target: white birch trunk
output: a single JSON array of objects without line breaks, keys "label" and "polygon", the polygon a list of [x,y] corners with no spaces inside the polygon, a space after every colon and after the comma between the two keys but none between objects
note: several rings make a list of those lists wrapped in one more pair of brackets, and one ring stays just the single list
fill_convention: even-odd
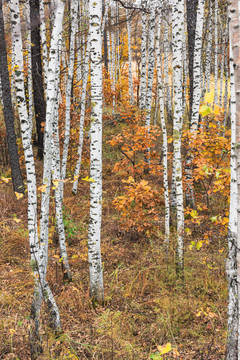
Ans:
[{"label": "white birch trunk", "polygon": [[91,140],[90,151],[90,177],[95,181],[90,183],[90,214],[89,223],[88,246],[88,253],[90,277],[90,295],[92,299],[102,302],[104,298],[102,265],[101,260],[101,251],[100,247],[101,233],[102,199],[102,65],[101,61],[102,57],[101,25],[102,5],[102,0],[89,0],[89,29],[90,43],[91,65],[91,123],[90,136]]},{"label": "white birch trunk", "polygon": [[147,89],[145,105],[146,111],[146,116],[145,123],[147,128],[150,129],[151,110],[152,100],[152,93],[153,81],[155,62],[154,50],[155,50],[154,46],[155,38],[155,31],[156,5],[155,0],[151,0],[153,1],[150,4],[151,10],[150,8],[149,24],[149,28],[148,49],[148,78]]},{"label": "white birch trunk", "polygon": [[221,108],[223,106],[223,102],[222,104],[223,98],[223,80],[224,76],[225,58],[225,53],[226,45],[225,47],[226,42],[227,30],[227,26],[225,30],[224,28],[222,31],[223,36],[222,37],[221,56],[221,61],[220,70],[221,68],[220,77],[220,87],[219,100],[218,104]]},{"label": "white birch trunk", "polygon": [[229,48],[230,52],[230,74],[231,96],[231,155],[230,166],[231,172],[230,195],[229,225],[228,228],[228,259],[226,265],[226,269],[228,281],[228,324],[227,355],[227,360],[237,359],[238,326],[238,289],[236,269],[237,263],[236,259],[237,247],[237,217],[238,201],[237,178],[237,163],[235,146],[236,142],[236,102],[235,89],[234,70],[232,53],[231,40]]},{"label": "white birch trunk", "polygon": [[34,113],[33,94],[32,72],[31,52],[31,36],[30,17],[30,6],[29,1],[31,0],[27,0],[25,4],[26,8],[26,12],[27,32],[27,42],[26,40],[27,48],[28,68],[28,102],[29,112],[28,110],[29,116],[29,121],[31,125],[32,123],[31,131],[33,126]]},{"label": "white birch trunk", "polygon": [[[66,169],[67,165],[68,151],[70,135],[70,120],[71,100],[72,86],[74,66],[75,50],[75,39],[77,24],[77,14],[78,0],[71,0],[71,28],[70,45],[69,47],[70,49],[68,67],[68,76],[66,86],[66,102],[65,125],[65,135],[64,139],[62,159],[61,168],[61,179],[64,180],[66,176]],[[62,191],[61,197],[63,201],[64,182],[61,183]]]},{"label": "white birch trunk", "polygon": [[[172,119],[172,106],[170,90],[169,71],[169,60],[170,54],[169,43],[168,26],[169,28],[168,22],[165,18],[164,21],[164,80],[165,90],[166,104],[166,108],[168,116],[168,122],[170,123]],[[169,16],[167,19],[169,20]]]},{"label": "white birch trunk", "polygon": [[184,24],[184,0],[173,0],[172,3],[173,8],[172,11],[172,38],[173,60],[173,68],[174,84],[173,88],[174,92],[174,114],[173,118],[174,122],[173,137],[174,152],[175,172],[174,177],[176,189],[177,215],[177,271],[180,277],[183,277],[184,261],[184,246],[183,242],[184,220],[183,197],[182,170],[181,147],[182,115],[182,43]]},{"label": "white birch trunk", "polygon": [[12,30],[13,52],[15,79],[16,97],[21,127],[22,140],[25,159],[28,189],[28,227],[31,256],[31,260],[36,260],[37,256],[38,233],[37,230],[37,201],[36,180],[34,158],[31,137],[31,129],[32,125],[29,120],[24,87],[23,62],[23,51],[20,20],[19,7],[19,0],[11,0],[10,5],[12,16],[11,26]]},{"label": "white birch trunk", "polygon": [[205,75],[205,81],[206,91],[209,92],[210,92],[210,88],[211,72],[211,67],[212,49],[212,8],[211,3],[210,1],[209,7],[209,11],[210,11],[208,28],[207,35],[207,39],[206,56]]},{"label": "white birch trunk", "polygon": [[[233,153],[231,164],[232,178],[234,183],[234,167],[236,163],[236,175],[237,189],[234,187],[231,191],[237,191],[237,204],[233,203],[234,199],[229,200],[232,206],[230,224],[233,232],[229,237],[229,256],[227,270],[228,270],[229,290],[229,299],[228,314],[229,318],[228,323],[228,335],[227,360],[236,360],[240,359],[240,308],[239,304],[240,294],[240,232],[240,163],[240,149],[239,145],[240,141],[240,65],[240,35],[239,30],[240,22],[239,15],[240,5],[238,0],[232,0],[229,6],[230,30],[230,34],[233,64],[235,91],[235,102],[233,97],[231,106],[233,121],[236,120],[235,124],[236,128],[236,137],[233,138],[235,154]],[[236,216],[237,230],[235,226],[234,216]],[[236,162],[234,165],[234,154],[236,157]],[[234,233],[236,230],[236,241],[234,238]],[[234,113],[236,114],[236,118],[234,120]],[[237,205],[237,215],[235,208]],[[236,306],[236,297],[238,303]],[[232,64],[231,66],[231,74],[232,72]],[[233,278],[233,282],[229,281]]]},{"label": "white birch trunk", "polygon": [[[134,96],[133,88],[132,69],[132,54],[131,43],[132,21],[130,17],[129,19],[129,12],[126,8],[127,31],[128,35],[128,62],[129,80],[129,94],[130,102],[133,103],[134,103]],[[130,2],[129,3],[130,5]]]},{"label": "white birch trunk", "polygon": [[39,0],[39,4],[40,24],[40,31],[42,50],[42,63],[43,69],[44,81],[45,89],[47,89],[47,85],[48,67],[48,52],[47,43],[46,30],[45,19],[44,2],[43,0]]},{"label": "white birch trunk", "polygon": [[[49,211],[50,191],[52,174],[53,138],[53,118],[56,107],[56,103],[58,100],[58,96],[57,81],[60,75],[59,70],[60,69],[59,62],[60,60],[59,53],[61,46],[62,23],[64,11],[64,3],[60,0],[55,10],[56,14],[52,33],[50,50],[48,72],[47,78],[46,101],[47,106],[46,111],[46,120],[44,138],[44,154],[43,177],[43,188],[41,203],[40,232],[39,257],[38,262],[39,283],[35,288],[35,301],[36,305],[41,306],[41,298],[43,294],[47,300],[47,302],[51,317],[50,321],[53,328],[57,330],[61,328],[61,325],[59,311],[49,287],[46,281],[46,276],[48,256],[48,233]],[[35,316],[37,316],[41,308],[35,307]]]},{"label": "white birch trunk", "polygon": [[142,33],[141,48],[141,71],[140,82],[139,99],[140,109],[145,109],[146,93],[146,77],[147,57],[147,15],[144,11],[141,16],[142,26],[142,30],[141,28]]},{"label": "white birch trunk", "polygon": [[80,116],[79,133],[79,141],[78,146],[77,161],[75,169],[74,176],[73,188],[72,190],[73,194],[77,194],[78,182],[81,164],[82,153],[82,149],[84,136],[84,121],[85,117],[86,101],[86,94],[87,84],[89,69],[89,61],[90,41],[88,37],[87,44],[85,58],[84,70],[83,75],[82,93],[81,96],[81,112]]},{"label": "white birch trunk", "polygon": [[204,12],[205,0],[199,0],[197,13],[197,17],[195,37],[194,57],[193,76],[193,99],[192,110],[191,123],[190,125],[192,133],[196,133],[198,128],[199,112],[200,101],[201,95],[201,72],[202,42],[203,22]]},{"label": "white birch trunk", "polygon": [[215,43],[214,62],[214,104],[217,104],[218,102],[218,0],[215,0],[214,11],[214,35]]},{"label": "white birch trunk", "polygon": [[168,152],[167,131],[164,113],[164,99],[163,88],[162,83],[163,85],[161,66],[161,62],[160,39],[160,29],[161,27],[159,22],[157,24],[156,49],[157,69],[157,73],[158,81],[157,83],[159,96],[160,118],[162,131],[163,141],[162,147],[163,157],[163,184],[164,190],[165,212],[165,237],[164,244],[168,252],[169,246],[170,224],[170,210],[169,197],[168,174]]}]

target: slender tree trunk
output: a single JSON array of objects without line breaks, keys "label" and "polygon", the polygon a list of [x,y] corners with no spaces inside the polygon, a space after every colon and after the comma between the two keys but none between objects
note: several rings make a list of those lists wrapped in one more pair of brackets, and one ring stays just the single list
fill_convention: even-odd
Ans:
[{"label": "slender tree trunk", "polygon": [[193,66],[194,58],[195,38],[196,23],[197,17],[197,10],[198,0],[187,0],[186,5],[187,3],[187,20],[188,40],[188,47],[189,67],[190,91],[190,117],[192,112],[193,92]]},{"label": "slender tree trunk", "polygon": [[44,77],[44,83],[45,89],[47,89],[47,85],[48,67],[48,56],[47,39],[46,32],[45,17],[44,4],[44,0],[39,0],[39,4],[40,24],[40,31],[42,50],[42,66]]},{"label": "slender tree trunk", "polygon": [[32,42],[31,51],[32,70],[33,90],[34,104],[37,134],[38,156],[39,160],[43,158],[43,137],[44,139],[43,124],[45,123],[46,111],[46,105],[44,95],[44,89],[42,69],[41,52],[40,24],[39,4],[39,0],[31,0],[30,3],[30,11],[31,33],[31,44]]},{"label": "slender tree trunk", "polygon": [[170,90],[169,71],[169,59],[170,55],[169,42],[168,28],[169,28],[168,22],[169,20],[169,16],[166,17],[168,18],[163,20],[164,26],[164,77],[165,83],[164,81],[165,89],[166,105],[166,109],[168,117],[168,123],[172,123],[172,106]]},{"label": "slender tree trunk", "polygon": [[0,74],[2,93],[3,110],[4,114],[4,119],[6,127],[8,148],[8,151],[10,159],[11,172],[13,187],[14,191],[18,193],[24,193],[24,186],[20,167],[19,160],[18,151],[14,126],[14,118],[12,104],[9,76],[7,60],[7,56],[5,39],[4,22],[3,17],[2,0],[0,0],[0,45],[1,49],[0,56]]},{"label": "slender tree trunk", "polygon": [[[232,227],[229,233],[229,256],[227,272],[228,272],[229,287],[228,326],[228,336],[227,359],[235,360],[240,359],[240,308],[239,304],[240,292],[240,250],[240,212],[235,210],[239,210],[240,206],[240,165],[240,147],[236,145],[240,144],[240,59],[240,38],[239,27],[240,23],[239,18],[239,0],[232,0],[229,6],[230,28],[230,34],[231,42],[230,46],[232,50],[233,68],[231,65],[231,74],[234,68],[235,98],[235,102],[232,98],[231,111],[232,109],[232,121],[236,120],[236,136],[232,140],[235,152],[232,152],[232,159],[231,163],[232,179],[234,182],[234,167],[236,163],[236,175],[237,189],[232,183],[232,193],[230,194],[234,196],[233,191],[237,191],[237,204],[233,203],[234,199],[230,199],[230,204],[232,204],[230,224]],[[236,162],[234,165],[234,155],[236,155]],[[237,219],[237,230],[235,225]],[[235,238],[235,230],[236,232],[236,241]],[[234,113],[236,114],[236,118],[234,117]],[[236,305],[236,297],[238,303]],[[231,283],[230,280],[234,280]],[[236,220],[234,219],[236,215]]]},{"label": "slender tree trunk", "polygon": [[163,141],[162,147],[163,159],[163,185],[164,189],[165,211],[165,237],[164,244],[168,253],[169,247],[170,223],[170,210],[169,197],[168,174],[168,152],[167,131],[164,113],[164,100],[162,75],[161,66],[161,62],[160,39],[160,31],[161,27],[159,22],[157,23],[156,42],[156,49],[157,69],[157,73],[158,81],[157,83],[159,96],[160,118],[162,131]]},{"label": "slender tree trunk", "polygon": [[102,302],[104,298],[103,281],[100,244],[101,236],[102,197],[102,65],[101,61],[102,55],[101,26],[102,0],[89,0],[89,27],[90,43],[91,65],[91,123],[90,136],[91,140],[90,153],[90,177],[95,181],[90,183],[90,214],[89,223],[88,246],[88,253],[90,277],[90,295],[93,300]]},{"label": "slender tree trunk", "polygon": [[174,176],[176,191],[177,215],[177,251],[176,255],[177,271],[178,275],[182,278],[183,277],[184,263],[184,246],[183,242],[184,220],[183,197],[182,170],[181,147],[182,117],[182,55],[182,44],[184,24],[184,0],[172,0],[173,7],[172,12],[172,40],[173,56],[174,96],[174,118],[173,116],[174,124],[173,134],[174,156],[175,167]]},{"label": "slender tree trunk", "polygon": [[48,257],[48,231],[49,213],[50,191],[52,177],[53,135],[53,119],[56,108],[56,103],[58,100],[58,91],[57,86],[60,73],[60,68],[59,64],[60,60],[59,54],[61,49],[61,45],[62,23],[64,11],[64,3],[60,0],[55,10],[56,14],[51,39],[49,63],[47,78],[48,79],[46,93],[47,104],[46,111],[46,122],[44,134],[44,154],[42,195],[41,204],[40,229],[40,237],[38,257],[36,259],[36,264],[38,271],[39,279],[36,280],[33,303],[32,304],[31,317],[35,323],[35,329],[33,332],[32,344],[35,340],[39,343],[39,334],[38,330],[39,318],[41,308],[42,298],[44,297],[47,304],[50,316],[50,324],[53,329],[57,331],[61,329],[61,322],[58,308],[47,282],[46,281],[46,277]]},{"label": "slender tree trunk", "polygon": [[73,194],[77,194],[78,182],[81,164],[82,153],[82,149],[84,136],[84,121],[85,117],[86,101],[86,94],[87,84],[89,69],[89,59],[90,41],[88,37],[86,49],[86,53],[84,58],[85,60],[83,76],[82,90],[81,99],[81,112],[80,116],[79,133],[79,141],[78,148],[77,161],[75,169],[74,176],[73,188],[72,190]]},{"label": "slender tree trunk", "polygon": [[142,30],[141,50],[141,68],[140,87],[140,94],[139,99],[140,109],[145,109],[146,93],[146,80],[147,54],[147,15],[144,11],[141,16],[142,23],[142,27],[141,32]]},{"label": "slender tree trunk", "polygon": [[[73,78],[75,51],[75,38],[77,26],[77,16],[78,0],[71,0],[71,32],[69,50],[70,48],[68,67],[68,76],[66,86],[66,102],[65,125],[65,134],[63,147],[63,151],[61,167],[61,179],[64,180],[66,176],[67,161],[68,155],[68,149],[69,145],[70,133],[71,101]],[[63,194],[64,184],[62,181],[61,185],[62,189],[62,201],[63,199]]]},{"label": "slender tree trunk", "polygon": [[214,56],[214,104],[217,104],[218,102],[218,0],[215,0],[214,11],[214,41],[215,45]]},{"label": "slender tree trunk", "polygon": [[[130,17],[129,19],[129,12],[126,8],[127,29],[128,37],[128,61],[129,79],[129,94],[130,102],[133,103],[134,103],[134,96],[133,87],[132,70],[132,53],[131,42],[132,34],[131,36],[132,30],[132,21]],[[131,4],[130,1],[129,4]]]},{"label": "slender tree trunk", "polygon": [[156,1],[152,0],[150,4],[151,9],[150,10],[149,23],[148,56],[148,78],[147,89],[145,106],[146,110],[146,116],[145,123],[147,128],[150,129],[151,110],[152,100],[152,95],[153,79],[154,75],[155,59],[154,52],[155,32],[156,10]]},{"label": "slender tree trunk", "polygon": [[209,13],[210,11],[209,20],[207,34],[206,56],[205,75],[205,81],[206,91],[209,92],[210,92],[210,88],[211,72],[212,46],[212,7],[211,0],[209,0]]},{"label": "slender tree trunk", "polygon": [[230,46],[230,74],[231,96],[231,155],[230,166],[231,172],[230,195],[229,225],[228,228],[228,259],[226,268],[228,283],[228,327],[227,350],[227,360],[238,359],[237,353],[238,335],[238,299],[237,268],[237,215],[238,203],[237,180],[237,168],[235,144],[236,144],[236,101],[235,90],[234,71],[232,54],[231,43]]}]

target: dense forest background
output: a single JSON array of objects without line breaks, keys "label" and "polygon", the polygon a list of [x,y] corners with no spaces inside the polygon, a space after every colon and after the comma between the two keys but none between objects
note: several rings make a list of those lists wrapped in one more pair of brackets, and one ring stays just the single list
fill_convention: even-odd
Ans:
[{"label": "dense forest background", "polygon": [[0,77],[1,81],[0,132],[0,359],[205,359],[240,359],[238,352],[238,282],[239,254],[237,220],[239,174],[238,133],[238,72],[239,16],[238,1],[210,0],[151,0],[147,1],[93,0],[22,0],[0,1]]}]

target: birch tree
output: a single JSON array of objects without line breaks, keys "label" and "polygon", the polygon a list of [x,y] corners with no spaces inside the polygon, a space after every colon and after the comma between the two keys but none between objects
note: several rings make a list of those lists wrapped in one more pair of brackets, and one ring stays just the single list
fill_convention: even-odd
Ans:
[{"label": "birch tree", "polygon": [[184,248],[183,241],[184,221],[183,200],[182,170],[181,147],[182,115],[183,117],[182,108],[182,42],[183,36],[182,36],[184,25],[184,0],[172,0],[172,37],[173,59],[173,70],[174,82],[173,86],[174,94],[174,104],[173,127],[174,163],[175,163],[174,174],[174,178],[176,190],[177,223],[177,272],[181,278],[183,275]]},{"label": "birch tree", "polygon": [[31,0],[30,3],[30,12],[31,34],[31,63],[32,69],[33,91],[33,96],[37,134],[38,156],[41,160],[43,157],[43,130],[41,125],[45,123],[46,111],[46,105],[44,95],[44,81],[42,68],[41,49],[40,24],[39,0]]},{"label": "birch tree", "polygon": [[238,335],[238,286],[236,273],[237,263],[237,213],[238,205],[237,172],[236,151],[235,147],[236,141],[236,99],[235,90],[234,69],[232,49],[231,42],[230,44],[230,75],[231,97],[231,152],[230,167],[231,171],[230,194],[229,226],[228,227],[228,258],[226,268],[228,283],[228,327],[227,350],[227,359],[238,359],[237,353]]},{"label": "birch tree", "polygon": [[38,249],[38,253],[34,256],[33,260],[35,264],[34,266],[37,270],[38,277],[36,277],[36,282],[31,312],[31,317],[35,324],[35,328],[32,332],[31,340],[34,353],[39,350],[33,345],[39,343],[39,318],[42,300],[44,297],[49,309],[50,317],[50,324],[53,329],[57,331],[61,329],[61,323],[59,310],[46,280],[47,265],[48,259],[48,233],[49,211],[50,191],[52,176],[53,137],[53,118],[56,107],[56,101],[58,101],[58,91],[57,87],[60,67],[59,64],[59,53],[61,46],[62,23],[64,11],[64,3],[60,0],[55,10],[56,14],[51,39],[49,63],[48,70],[46,96],[47,107],[46,110],[46,122],[44,136],[44,153],[43,176],[40,223],[40,239]]},{"label": "birch tree", "polygon": [[3,12],[2,0],[0,2],[0,42],[1,46],[0,59],[0,74],[2,93],[2,102],[7,135],[8,151],[10,158],[11,173],[13,186],[14,191],[18,193],[24,193],[24,185],[21,172],[19,161],[18,150],[14,126],[14,117],[12,103],[11,92],[7,60],[7,55],[5,39]]},{"label": "birch tree", "polygon": [[101,233],[102,199],[102,65],[101,61],[102,55],[101,21],[102,7],[102,0],[89,0],[89,27],[90,45],[91,67],[91,122],[90,137],[91,141],[90,150],[90,178],[94,180],[90,182],[90,215],[89,222],[88,245],[88,254],[90,277],[90,295],[92,299],[97,301],[102,302],[104,298],[102,265],[101,260],[101,251],[100,247]]},{"label": "birch tree", "polygon": [[[133,103],[134,103],[133,82],[132,75],[132,55],[131,42],[132,34],[131,36],[132,30],[132,20],[130,15],[129,17],[129,12],[126,8],[127,29],[128,37],[128,61],[129,79],[129,94],[130,102]],[[130,5],[130,2],[129,3]]]},{"label": "birch tree", "polygon": [[140,87],[140,91],[139,89],[140,94],[139,99],[139,103],[140,109],[144,109],[145,107],[146,93],[146,77],[147,57],[147,14],[146,12],[142,12],[141,19],[141,30],[142,34],[141,45],[141,66]]},{"label": "birch tree", "polygon": [[[63,147],[63,151],[61,167],[61,179],[64,180],[66,176],[67,160],[70,135],[70,125],[71,95],[72,91],[73,73],[74,68],[75,46],[75,38],[77,27],[77,20],[78,0],[71,0],[71,11],[70,15],[71,17],[71,31],[69,49],[70,49],[68,67],[68,74],[66,86],[66,101],[65,124],[65,134]],[[61,196],[63,200],[63,192],[64,184],[65,183],[61,182],[62,192]]]},{"label": "birch tree", "polygon": [[160,39],[160,31],[161,27],[160,25],[160,21],[157,21],[156,40],[156,49],[157,69],[157,73],[158,81],[157,83],[159,96],[160,118],[163,140],[162,148],[163,158],[163,184],[164,190],[165,212],[165,239],[164,244],[168,252],[169,245],[170,225],[170,210],[169,197],[168,174],[168,148],[167,135],[167,131],[164,112],[164,100],[162,75],[161,66],[161,62]]}]

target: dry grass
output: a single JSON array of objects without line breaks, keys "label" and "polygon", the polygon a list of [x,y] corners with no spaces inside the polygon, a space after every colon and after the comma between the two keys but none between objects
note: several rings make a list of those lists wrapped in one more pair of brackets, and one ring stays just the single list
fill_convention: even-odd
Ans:
[{"label": "dry grass", "polygon": [[[68,227],[75,227],[75,234],[68,249],[73,276],[73,282],[69,284],[63,282],[60,265],[53,256],[57,251],[54,243],[50,243],[49,258],[48,279],[60,309],[63,329],[63,333],[56,339],[49,329],[46,309],[43,306],[41,331],[44,348],[44,354],[38,359],[149,359],[151,354],[157,351],[157,346],[169,342],[178,349],[180,359],[224,359],[226,336],[226,304],[227,290],[224,269],[224,253],[220,253],[210,246],[197,251],[187,249],[186,256],[185,285],[177,281],[174,270],[174,251],[172,247],[167,264],[162,247],[162,239],[134,241],[128,238],[118,238],[119,228],[110,200],[116,191],[116,183],[110,176],[104,183],[105,194],[102,253],[104,266],[105,298],[105,305],[93,308],[88,293],[89,284],[88,275],[87,252],[88,196],[85,184],[80,184],[79,195],[73,199],[69,187],[66,191],[65,211],[69,216]],[[29,253],[27,235],[26,200],[15,201],[9,184],[1,185],[0,194],[1,198],[0,271],[1,280],[0,307],[0,359],[30,359],[28,343],[29,314],[33,290],[33,280],[29,264]],[[174,359],[172,354],[168,359]]]}]

